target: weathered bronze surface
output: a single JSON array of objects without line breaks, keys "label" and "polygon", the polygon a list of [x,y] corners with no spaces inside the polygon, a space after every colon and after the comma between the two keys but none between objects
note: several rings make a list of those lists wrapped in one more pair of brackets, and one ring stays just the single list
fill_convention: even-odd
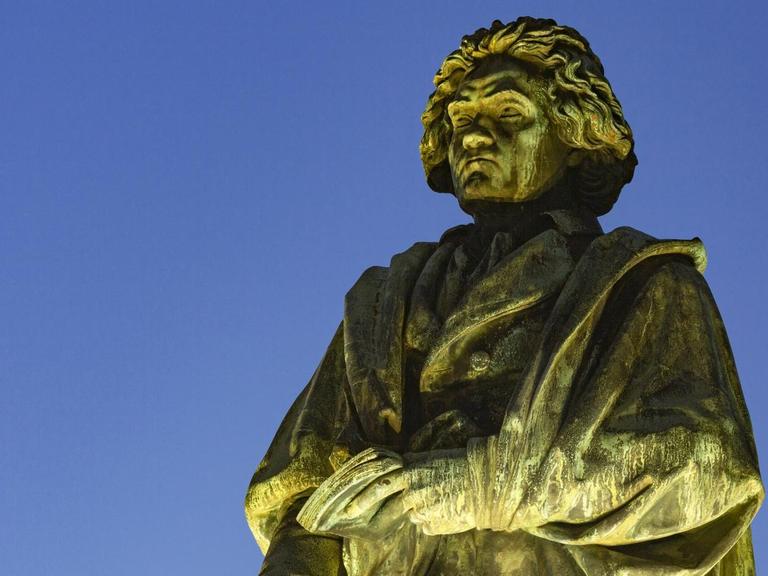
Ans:
[{"label": "weathered bronze surface", "polygon": [[266,558],[261,574],[354,575],[745,575],[754,573],[749,525],[764,496],[751,427],[721,319],[701,273],[707,261],[701,241],[658,240],[628,227],[603,234],[596,217],[609,210],[636,167],[632,135],[598,59],[578,32],[548,20],[522,18],[506,26],[498,22],[467,37],[443,63],[423,117],[421,153],[430,187],[453,194],[475,223],[447,231],[437,243],[419,243],[393,258],[390,266],[369,268],[347,294],[344,318],[317,371],[290,410],[249,486],[245,514]]}]

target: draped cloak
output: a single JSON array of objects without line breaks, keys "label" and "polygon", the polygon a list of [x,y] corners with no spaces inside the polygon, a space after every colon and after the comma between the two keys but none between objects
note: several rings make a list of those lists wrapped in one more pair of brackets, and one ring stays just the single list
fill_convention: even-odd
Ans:
[{"label": "draped cloak", "polygon": [[[390,266],[369,268],[346,296],[344,319],[312,379],[291,407],[251,482],[246,499],[246,516],[266,559],[262,574],[435,575],[439,574],[526,575],[748,575],[754,573],[749,525],[764,496],[751,426],[722,321],[701,273],[707,260],[700,241],[659,240],[627,227],[602,235],[595,220],[562,212],[552,214],[553,225],[521,245],[501,234],[471,263],[465,230],[444,235],[440,243],[419,243],[393,258]],[[348,458],[368,446],[383,446],[402,452],[466,447],[477,528],[458,534],[426,536],[407,521],[390,537],[376,542],[307,533],[294,520],[305,498]]]}]

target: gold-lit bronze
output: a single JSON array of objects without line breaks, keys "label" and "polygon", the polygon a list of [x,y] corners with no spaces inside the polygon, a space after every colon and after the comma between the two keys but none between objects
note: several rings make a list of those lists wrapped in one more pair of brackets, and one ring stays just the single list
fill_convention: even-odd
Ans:
[{"label": "gold-lit bronze", "polygon": [[542,576],[675,575],[746,576],[754,574],[749,525],[764,496],[751,427],[723,324],[702,274],[707,259],[700,240],[658,240],[629,227],[603,233],[596,218],[609,210],[636,167],[632,134],[597,58],[577,31],[546,20],[523,18],[477,31],[443,62],[425,112],[421,154],[430,188],[452,194],[475,222],[446,231],[438,243],[419,243],[393,258],[389,267],[368,268],[346,296],[344,319],[312,379],[290,409],[249,486],[245,514],[265,557],[262,575],[477,575]]}]

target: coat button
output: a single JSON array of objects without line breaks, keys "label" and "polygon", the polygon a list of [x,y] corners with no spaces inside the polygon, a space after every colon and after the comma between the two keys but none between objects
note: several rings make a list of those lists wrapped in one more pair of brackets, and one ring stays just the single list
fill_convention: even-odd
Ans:
[{"label": "coat button", "polygon": [[470,359],[470,366],[473,371],[481,372],[486,370],[489,367],[491,359],[490,355],[484,351],[476,351],[471,354]]}]

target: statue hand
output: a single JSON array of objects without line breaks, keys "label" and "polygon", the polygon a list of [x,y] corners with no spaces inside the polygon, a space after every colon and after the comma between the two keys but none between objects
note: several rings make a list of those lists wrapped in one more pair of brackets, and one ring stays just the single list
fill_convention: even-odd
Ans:
[{"label": "statue hand", "polygon": [[400,497],[406,485],[402,469],[402,457],[391,451],[375,448],[370,448],[348,462],[326,481],[328,485],[326,490],[319,489],[312,497],[320,507],[320,515],[303,511],[299,516],[299,522],[311,531],[328,532],[341,536],[368,539],[377,539],[388,534],[408,520]]},{"label": "statue hand", "polygon": [[431,535],[459,533],[475,527],[474,503],[469,485],[468,461],[464,450],[446,451],[430,452],[405,456],[407,464],[403,471],[397,471],[405,476],[407,486],[402,496],[402,502],[411,521],[420,527],[425,534]]},{"label": "statue hand", "polygon": [[406,479],[402,469],[391,472],[373,481],[360,492],[347,506],[344,511],[344,515],[348,519],[345,536],[353,536],[368,539],[376,539],[388,534],[408,520],[402,498],[402,493],[406,485]]}]

